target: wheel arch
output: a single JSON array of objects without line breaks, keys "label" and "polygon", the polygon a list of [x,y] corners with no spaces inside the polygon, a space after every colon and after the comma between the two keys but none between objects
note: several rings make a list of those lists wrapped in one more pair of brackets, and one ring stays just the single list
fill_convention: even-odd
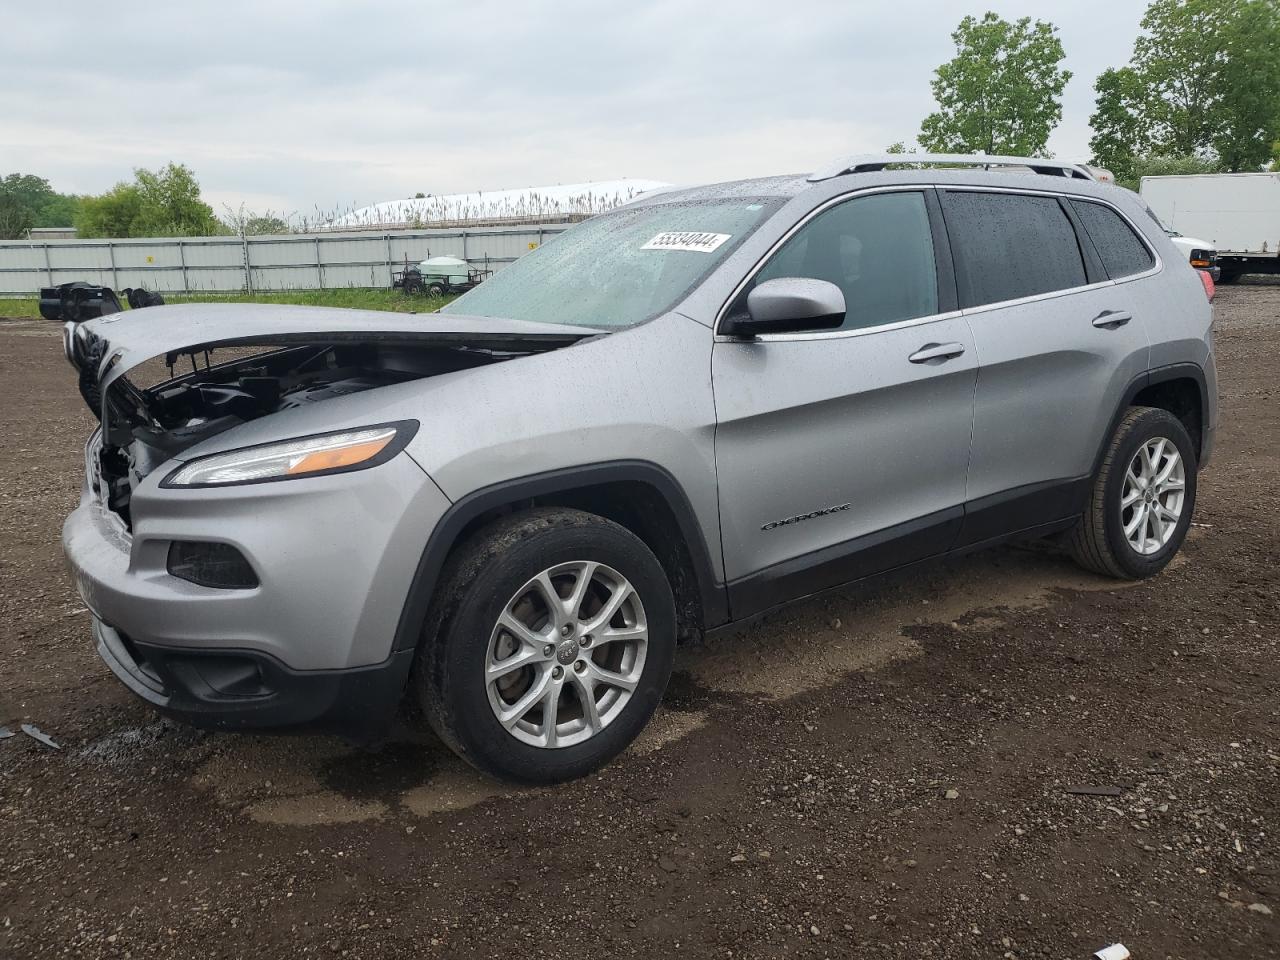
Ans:
[{"label": "wheel arch", "polygon": [[1198,458],[1202,450],[1205,402],[1205,386],[1202,372],[1199,379],[1183,373],[1147,383],[1133,398],[1130,405],[1155,407],[1164,409],[1178,417],[1193,440]]},{"label": "wheel arch", "polygon": [[1209,407],[1207,380],[1203,367],[1191,361],[1159,367],[1141,375],[1129,384],[1111,420],[1106,434],[1101,439],[1091,475],[1096,476],[1109,442],[1128,409],[1133,406],[1150,406],[1167,410],[1181,420],[1192,438],[1198,459],[1203,451],[1204,439],[1204,416]]},{"label": "wheel arch", "polygon": [[716,580],[709,549],[692,506],[677,480],[661,466],[647,461],[629,460],[579,466],[496,483],[460,498],[445,513],[430,536],[415,571],[394,638],[393,652],[416,648],[442,571],[451,554],[483,525],[498,517],[534,506],[557,506],[581,509],[617,522],[639,537],[656,554],[673,588],[681,637],[693,637],[728,620],[727,596],[724,585]]}]

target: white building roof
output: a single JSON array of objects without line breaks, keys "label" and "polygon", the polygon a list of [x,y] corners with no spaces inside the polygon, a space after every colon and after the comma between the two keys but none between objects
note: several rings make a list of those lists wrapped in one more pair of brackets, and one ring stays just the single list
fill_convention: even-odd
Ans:
[{"label": "white building roof", "polygon": [[464,193],[383,202],[336,217],[326,224],[326,229],[345,230],[387,226],[424,225],[447,222],[520,221],[553,220],[593,215],[621,206],[645,192],[670,185],[659,181],[636,179],[620,180]]}]

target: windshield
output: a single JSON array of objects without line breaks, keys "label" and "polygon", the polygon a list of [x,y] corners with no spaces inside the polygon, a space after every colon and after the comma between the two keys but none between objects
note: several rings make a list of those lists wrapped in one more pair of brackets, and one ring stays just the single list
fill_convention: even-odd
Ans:
[{"label": "windshield", "polygon": [[670,309],[784,202],[779,198],[738,198],[730,200],[680,202],[616,211],[578,224],[489,278],[440,311],[471,315],[603,328],[632,326]]}]

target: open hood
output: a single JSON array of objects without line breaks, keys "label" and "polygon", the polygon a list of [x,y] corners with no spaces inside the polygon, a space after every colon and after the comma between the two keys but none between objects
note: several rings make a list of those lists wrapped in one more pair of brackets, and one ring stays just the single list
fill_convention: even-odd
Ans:
[{"label": "open hood", "polygon": [[144,361],[161,356],[198,354],[217,348],[296,343],[391,342],[447,346],[470,346],[487,350],[534,351],[568,345],[601,332],[595,329],[505,319],[448,314],[412,314],[339,308],[260,304],[184,304],[155,307],[109,315],[67,327],[64,336],[69,361],[82,370],[87,359],[98,364],[97,378],[103,388]]},{"label": "open hood", "polygon": [[[80,393],[101,424],[95,476],[101,499],[129,524],[132,492],[155,468],[207,439],[253,420],[355,394],[504,362],[566,347],[603,332],[595,329],[451,314],[414,314],[276,305],[193,304],[155,307],[106,316],[63,327],[67,357],[78,372]],[[140,367],[156,357],[162,358],[169,369]],[[150,386],[141,381],[147,372],[161,381]]]}]

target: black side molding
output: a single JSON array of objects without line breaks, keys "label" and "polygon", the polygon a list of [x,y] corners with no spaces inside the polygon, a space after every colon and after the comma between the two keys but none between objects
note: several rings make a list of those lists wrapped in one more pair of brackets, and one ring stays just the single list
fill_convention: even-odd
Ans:
[{"label": "black side molding", "polygon": [[961,550],[1008,536],[1045,524],[1078,516],[1084,511],[1092,484],[1092,475],[1076,478],[1054,480],[1026,485],[970,501],[965,504],[965,515],[960,534],[953,549]]},{"label": "black side molding", "polygon": [[544,497],[613,482],[640,482],[649,486],[666,502],[675,517],[693,563],[706,629],[722,625],[729,620],[727,596],[724,585],[715,578],[711,555],[693,509],[679,482],[661,466],[644,460],[623,460],[577,466],[500,482],[469,494],[452,505],[435,527],[421,556],[396,631],[392,652],[416,649],[426,615],[446,558],[469,523],[489,511],[532,498]]},{"label": "black side molding", "polygon": [[950,548],[960,530],[964,511],[960,505],[784,561],[736,580],[728,584],[730,605],[734,620],[749,618],[771,608],[838,586],[944,553]]}]

